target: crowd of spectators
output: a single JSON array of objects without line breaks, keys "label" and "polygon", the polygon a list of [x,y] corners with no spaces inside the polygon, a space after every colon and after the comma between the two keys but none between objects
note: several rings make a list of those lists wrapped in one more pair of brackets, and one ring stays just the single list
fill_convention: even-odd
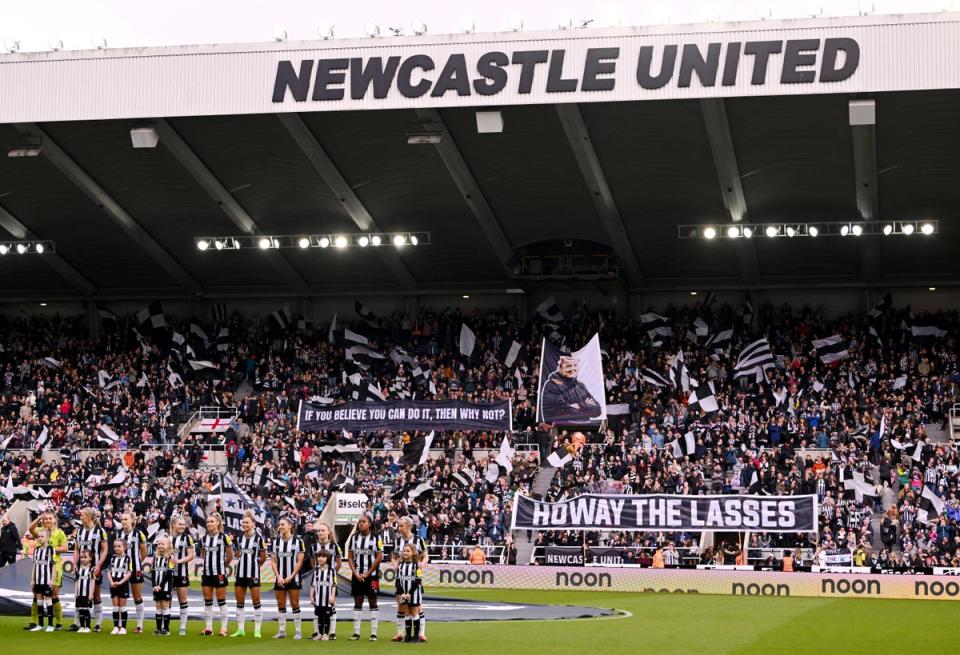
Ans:
[{"label": "crowd of spectators", "polygon": [[[853,313],[829,319],[820,310],[763,305],[753,317],[728,306],[663,309],[674,335],[651,338],[638,321],[577,305],[559,322],[501,311],[422,310],[415,318],[399,315],[345,324],[370,336],[369,348],[387,355],[399,348],[429,374],[417,377],[408,363],[385,356],[363,373],[386,395],[513,401],[514,443],[541,443],[542,453],[566,445],[574,458],[557,472],[546,497],[552,500],[596,490],[618,493],[816,493],[820,499],[821,529],[817,535],[751,535],[748,548],[857,550],[890,568],[960,565],[958,451],[948,443],[927,444],[917,455],[912,445],[927,439],[925,424],[944,424],[958,384],[956,314],[936,316],[948,336],[927,341],[911,337],[904,312],[885,307],[879,318]],[[524,450],[517,453],[513,470],[487,482],[489,458],[472,459],[475,450],[499,447],[502,433],[444,433],[433,444],[443,452],[426,467],[402,466],[394,450],[423,435],[386,432],[356,435],[362,453],[348,458],[323,453],[316,447],[341,435],[305,434],[295,430],[299,400],[317,397],[343,399],[347,392],[345,345],[323,325],[294,323],[283,329],[270,320],[233,316],[217,325],[165,318],[162,329],[146,328],[133,317],[103,322],[99,339],[88,338],[84,319],[25,317],[0,322],[0,438],[6,452],[0,470],[4,481],[48,487],[66,526],[83,505],[96,505],[107,518],[132,505],[146,527],[180,512],[195,516],[219,475],[204,465],[206,449],[215,444],[228,452],[231,474],[269,513],[268,525],[286,513],[305,523],[317,515],[345,477],[369,497],[376,519],[389,525],[391,512],[415,514],[420,534],[450,557],[465,557],[470,545],[505,544],[515,553],[509,531],[512,496],[530,492],[539,466]],[[535,411],[539,341],[544,336],[575,349],[600,332],[608,405],[627,405],[627,413],[611,416],[603,431],[586,431],[585,443],[575,443],[571,433],[537,424]],[[655,386],[642,379],[645,367],[665,374],[681,348],[691,378],[712,383],[721,411],[705,415],[688,407],[686,392],[671,385]],[[686,550],[699,545],[700,534],[589,533],[587,544],[635,549],[637,558],[652,548]],[[199,406],[237,407],[238,425],[228,432],[178,436],[178,428]],[[761,333],[768,337],[777,362],[761,380],[732,376],[738,352]],[[824,365],[810,341],[837,333],[848,341],[849,358]],[[722,353],[706,347],[707,337],[687,337],[696,317],[708,324],[710,334],[733,327],[735,337]],[[925,485],[945,501],[944,514],[921,523],[920,496]],[[128,470],[127,485],[98,492],[85,483],[91,475],[110,476],[122,468]],[[391,495],[410,480],[431,482],[433,492],[411,501]],[[669,444],[691,429],[697,438],[696,454],[675,458]],[[469,361],[459,354],[459,333],[465,321],[475,333],[479,344]],[[852,495],[843,484],[856,472],[875,488],[875,495]],[[577,544],[585,538],[579,534],[540,534],[540,544]],[[525,349],[515,366],[505,367],[502,352],[516,339]],[[34,447],[45,433],[44,449],[62,452],[59,462],[45,463]],[[121,437],[113,445],[98,438],[103,424]],[[265,465],[269,485],[254,486],[254,469]],[[469,468],[473,482],[464,486],[452,474]],[[193,368],[189,360],[210,361],[215,367]],[[871,516],[883,514],[878,537]],[[82,449],[101,451],[84,460]]]}]

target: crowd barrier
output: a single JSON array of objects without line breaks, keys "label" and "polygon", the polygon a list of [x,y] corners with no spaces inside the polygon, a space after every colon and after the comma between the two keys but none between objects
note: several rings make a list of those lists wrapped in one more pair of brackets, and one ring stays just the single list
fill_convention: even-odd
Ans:
[{"label": "crowd barrier", "polygon": [[562,590],[703,594],[743,596],[756,596],[960,600],[960,577],[931,575],[897,575],[760,572],[717,570],[610,568],[583,568],[520,566],[480,566],[435,564],[424,569],[424,587],[451,587],[481,589]]}]

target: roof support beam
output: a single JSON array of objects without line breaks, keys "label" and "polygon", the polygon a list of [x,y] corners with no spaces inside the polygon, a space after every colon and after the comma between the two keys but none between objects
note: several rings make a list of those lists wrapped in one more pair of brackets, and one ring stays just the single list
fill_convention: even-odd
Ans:
[{"label": "roof support beam", "polygon": [[[283,113],[276,116],[326,183],[336,195],[350,217],[361,231],[383,231],[376,223],[355,193],[352,188],[300,116],[295,113]],[[395,250],[388,248],[378,248],[377,251],[402,287],[407,290],[414,290],[418,284]]]},{"label": "roof support beam", "polygon": [[631,242],[605,176],[578,105],[572,104],[558,104],[556,108],[560,121],[584,180],[588,188],[602,226],[614,252],[623,263],[629,287],[637,287],[644,281],[637,254]]},{"label": "roof support beam", "polygon": [[13,126],[24,135],[40,136],[42,140],[42,154],[81,191],[91,199],[117,226],[123,232],[134,241],[178,284],[196,294],[204,292],[201,284],[160,244],[100,186],[96,183],[82,167],[61,149],[36,123],[20,123]]},{"label": "roof support beam", "polygon": [[[46,262],[62,277],[87,297],[95,295],[98,290],[94,284],[76,269],[59,254],[55,252],[45,254],[39,257]],[[0,226],[12,235],[15,239],[30,240],[36,240],[41,239],[8,211],[0,206]]]},{"label": "roof support beam", "polygon": [[[851,125],[856,186],[856,200],[859,213],[863,220],[879,220],[879,187],[877,163],[875,100],[849,100],[849,121]],[[866,282],[875,282],[880,276],[879,236],[860,238],[861,272]]]},{"label": "roof support beam", "polygon": [[[719,97],[700,100],[705,125],[721,190],[721,196],[732,222],[737,223],[746,217],[748,211],[740,175],[724,100]],[[746,283],[755,285],[759,280],[759,267],[756,255],[756,249],[752,239],[741,238],[736,240],[735,245],[741,276]]]},{"label": "roof support beam", "polygon": [[[219,206],[235,226],[244,234],[255,235],[263,233],[261,229],[197,155],[167,120],[158,118],[154,126],[160,138],[160,142],[180,163],[193,178]],[[270,262],[294,290],[305,291],[309,285],[285,256],[279,251],[271,254]]]},{"label": "roof support beam", "polygon": [[512,277],[512,261],[514,257],[514,250],[507,236],[471,172],[459,149],[453,140],[439,112],[435,109],[417,109],[416,113],[422,124],[431,126],[442,133],[442,139],[434,145],[450,175],[477,221],[498,258],[508,278]]}]

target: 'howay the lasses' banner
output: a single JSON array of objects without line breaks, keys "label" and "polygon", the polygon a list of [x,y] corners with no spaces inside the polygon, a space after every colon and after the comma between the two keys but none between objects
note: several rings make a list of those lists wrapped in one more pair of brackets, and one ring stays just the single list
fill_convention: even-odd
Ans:
[{"label": "'howay the lasses' banner", "polygon": [[349,402],[339,405],[323,405],[304,401],[300,404],[298,418],[298,429],[307,432],[333,431],[418,430],[426,431],[467,430],[512,431],[512,414],[510,401],[487,403],[474,403],[456,400],[416,400],[405,399],[380,402]]},{"label": "'howay the lasses' banner", "polygon": [[674,495],[604,495],[587,494],[563,501],[551,503],[520,495],[515,500],[512,529],[616,530],[621,531],[670,531],[685,530],[694,531],[759,530],[767,532],[815,532],[817,528],[817,503],[815,495],[795,496],[757,496],[735,495],[700,496]]}]

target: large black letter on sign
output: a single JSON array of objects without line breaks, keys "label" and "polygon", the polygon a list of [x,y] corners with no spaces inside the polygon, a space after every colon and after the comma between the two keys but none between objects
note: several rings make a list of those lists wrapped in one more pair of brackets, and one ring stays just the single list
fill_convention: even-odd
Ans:
[{"label": "large black letter on sign", "polygon": [[313,60],[301,60],[299,74],[295,71],[290,60],[281,60],[278,64],[272,101],[279,104],[284,101],[287,88],[289,88],[295,101],[300,102],[306,101],[308,93],[312,69],[314,64]]},{"label": "large black letter on sign", "polygon": [[400,56],[392,56],[387,59],[386,68],[381,57],[371,57],[364,68],[362,58],[354,58],[350,60],[351,82],[351,98],[356,99],[363,99],[371,82],[373,83],[374,98],[381,99],[386,97],[397,70],[400,60]]},{"label": "large black letter on sign", "polygon": [[486,53],[479,58],[477,65],[477,71],[482,77],[473,81],[474,90],[480,95],[495,95],[504,89],[508,80],[507,71],[502,68],[511,62],[505,53],[495,51]]},{"label": "large black letter on sign", "polygon": [[415,55],[405,59],[400,66],[397,81],[397,85],[398,89],[403,96],[409,98],[418,98],[425,94],[429,91],[431,84],[429,80],[423,79],[415,85],[411,85],[411,76],[414,68],[419,68],[426,72],[434,69],[434,62],[429,56],[423,55]]},{"label": "large black letter on sign", "polygon": [[754,56],[754,64],[751,84],[756,85],[761,85],[765,83],[768,60],[770,55],[782,52],[782,41],[761,41],[759,42],[746,42],[744,49],[744,54]]},{"label": "large black letter on sign", "polygon": [[[827,38],[824,44],[824,51],[819,80],[821,82],[834,82],[846,80],[858,69],[860,50],[858,43],[854,40],[849,38]],[[836,68],[838,53],[844,51],[845,59],[842,67]]]},{"label": "large black letter on sign", "polygon": [[582,91],[607,91],[615,89],[615,78],[598,79],[600,75],[611,75],[615,73],[616,61],[619,55],[619,48],[592,48],[587,51],[581,88]]},{"label": "large black letter on sign", "polygon": [[345,71],[349,65],[349,59],[334,59],[330,60],[318,60],[316,78],[312,97],[314,101],[331,100],[342,100],[344,96],[344,88],[327,88],[332,84],[343,84],[345,80]]},{"label": "large black letter on sign", "polygon": [[565,56],[565,50],[553,50],[550,57],[550,64],[546,89],[547,93],[562,92],[572,92],[577,90],[577,79],[563,79],[562,75]]},{"label": "large black letter on sign", "polygon": [[677,51],[677,45],[666,45],[664,50],[662,63],[659,74],[655,77],[651,77],[651,70],[653,50],[653,46],[644,46],[640,48],[637,71],[637,80],[642,87],[648,89],[659,89],[666,85],[672,77],[674,69]]},{"label": "large black letter on sign", "polygon": [[470,96],[470,83],[467,72],[465,57],[463,54],[452,54],[448,59],[437,80],[431,93],[431,97],[442,97],[446,91],[453,89],[457,91],[458,96]]},{"label": "large black letter on sign", "polygon": [[696,44],[685,44],[682,52],[678,78],[678,87],[685,88],[690,86],[692,74],[695,71],[701,84],[706,87],[715,86],[718,69],[721,47],[721,43],[709,43],[706,59]]},{"label": "large black letter on sign", "polygon": [[537,64],[544,63],[548,60],[548,51],[544,50],[536,51],[519,51],[513,53],[512,64],[521,64],[521,73],[518,88],[518,93],[523,94],[529,94],[531,91],[535,67]]},{"label": "large black letter on sign", "polygon": [[816,66],[816,53],[820,45],[820,39],[803,39],[801,40],[787,40],[784,55],[783,67],[781,77],[781,83],[811,83],[815,80],[816,72],[812,70],[797,70],[801,67]]}]

